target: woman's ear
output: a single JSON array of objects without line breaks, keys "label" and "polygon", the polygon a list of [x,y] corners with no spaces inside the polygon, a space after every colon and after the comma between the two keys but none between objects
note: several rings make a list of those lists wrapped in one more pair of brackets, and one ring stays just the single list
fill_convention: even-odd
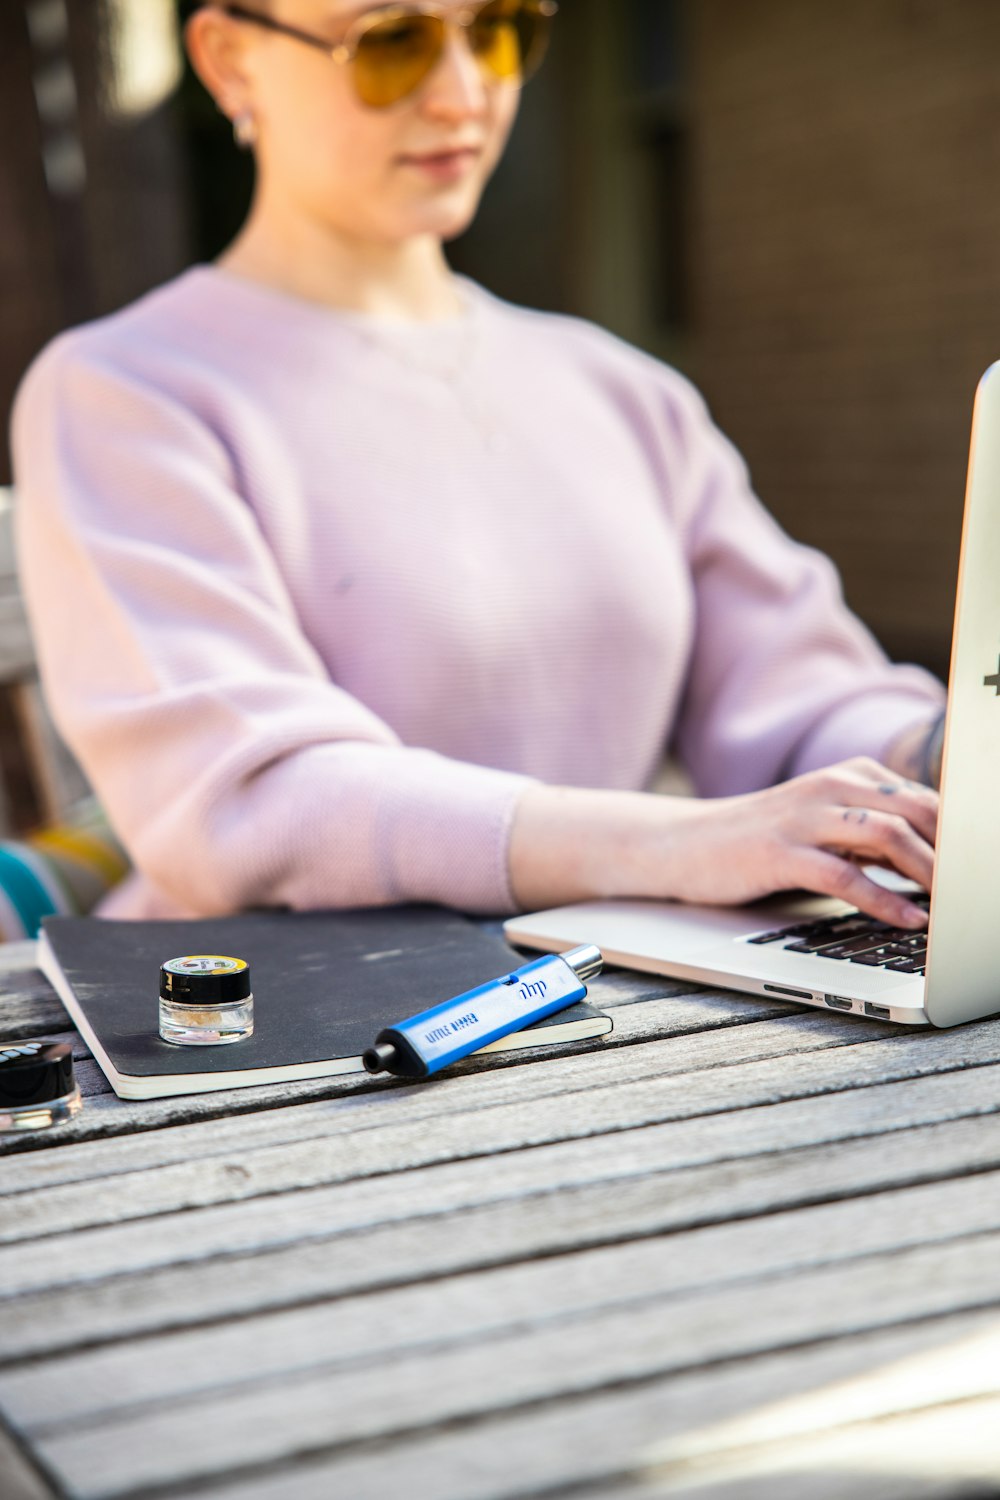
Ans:
[{"label": "woman's ear", "polygon": [[251,105],[252,80],[245,64],[248,47],[247,28],[218,8],[207,6],[198,10],[188,18],[184,30],[185,44],[193,69],[224,114],[233,116]]}]

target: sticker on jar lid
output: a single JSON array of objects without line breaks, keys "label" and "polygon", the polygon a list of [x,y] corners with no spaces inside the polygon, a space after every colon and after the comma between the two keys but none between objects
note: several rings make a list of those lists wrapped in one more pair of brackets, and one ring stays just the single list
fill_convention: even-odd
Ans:
[{"label": "sticker on jar lid", "polygon": [[181,974],[217,974],[236,973],[248,968],[247,961],[239,958],[217,955],[188,955],[169,960],[161,966],[166,971]]}]

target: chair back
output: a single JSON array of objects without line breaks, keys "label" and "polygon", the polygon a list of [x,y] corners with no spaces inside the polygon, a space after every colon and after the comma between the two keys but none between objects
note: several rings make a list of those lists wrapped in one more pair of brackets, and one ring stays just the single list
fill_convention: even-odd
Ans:
[{"label": "chair back", "polygon": [[86,777],[54,728],[43,698],[37,672],[35,652],[18,580],[13,535],[13,490],[0,486],[0,837],[14,836],[47,823],[59,821],[90,792]]}]

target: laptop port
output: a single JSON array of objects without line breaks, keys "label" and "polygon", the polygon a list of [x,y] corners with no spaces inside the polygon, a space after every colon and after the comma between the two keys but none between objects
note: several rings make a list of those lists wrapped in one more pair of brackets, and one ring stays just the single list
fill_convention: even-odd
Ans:
[{"label": "laptop port", "polygon": [[814,993],[779,985],[770,983],[763,983],[763,989],[767,992],[774,993],[780,995],[810,1001],[815,999]]},{"label": "laptop port", "polygon": [[853,1009],[853,1004],[852,1000],[846,997],[830,994],[826,994],[824,998],[827,1005],[831,1008],[845,1011],[849,1011]]},{"label": "laptop port", "polygon": [[864,1013],[873,1018],[887,1020],[891,1019],[891,1012],[889,1007],[867,1002],[864,1005]]}]

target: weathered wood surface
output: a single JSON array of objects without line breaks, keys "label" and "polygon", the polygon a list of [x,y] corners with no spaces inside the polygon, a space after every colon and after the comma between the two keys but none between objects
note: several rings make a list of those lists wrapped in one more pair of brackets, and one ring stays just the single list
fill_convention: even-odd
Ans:
[{"label": "weathered wood surface", "polygon": [[1000,1492],[1000,1021],[942,1033],[901,1031],[620,972],[601,977],[591,995],[615,1014],[610,1040],[469,1060],[451,1076],[420,1087],[353,1077],[138,1104],[116,1100],[22,944],[0,950],[0,1038],[59,1035],[74,1041],[87,1104],[75,1122],[41,1136],[0,1141],[0,1412],[0,1495],[162,1496],[171,1500],[381,1500],[396,1492],[428,1500],[496,1500],[517,1497],[706,1495],[711,1500],[933,1500]]},{"label": "weathered wood surface", "polygon": [[[840,1267],[677,1298],[639,1294],[625,1307],[603,1307],[601,1280],[593,1282],[586,1312],[525,1327],[526,1313],[515,1308],[511,1327],[493,1333],[477,1328],[466,1338],[460,1307],[456,1318],[449,1291],[447,1324],[442,1328],[441,1290],[437,1288],[421,1347],[414,1351],[379,1350],[344,1368],[291,1371],[241,1390],[174,1398],[164,1410],[157,1401],[88,1419],[79,1432],[64,1424],[36,1435],[40,1450],[60,1476],[74,1478],[85,1495],[120,1494],[135,1486],[190,1478],[293,1457],[298,1452],[388,1436],[398,1431],[463,1420],[700,1366],[951,1311],[955,1292],[950,1282],[964,1265],[981,1280],[971,1305],[996,1301],[1000,1287],[1000,1236],[986,1236],[892,1255],[892,1277],[883,1257],[858,1259],[846,1276]],[[178,1445],[179,1432],[199,1430],[196,1452]],[[503,1284],[477,1293],[486,1300],[503,1295]],[[372,1308],[373,1326],[382,1327],[378,1308]],[[544,1308],[544,1286],[535,1304]],[[253,1358],[250,1337],[244,1354]]]}]

